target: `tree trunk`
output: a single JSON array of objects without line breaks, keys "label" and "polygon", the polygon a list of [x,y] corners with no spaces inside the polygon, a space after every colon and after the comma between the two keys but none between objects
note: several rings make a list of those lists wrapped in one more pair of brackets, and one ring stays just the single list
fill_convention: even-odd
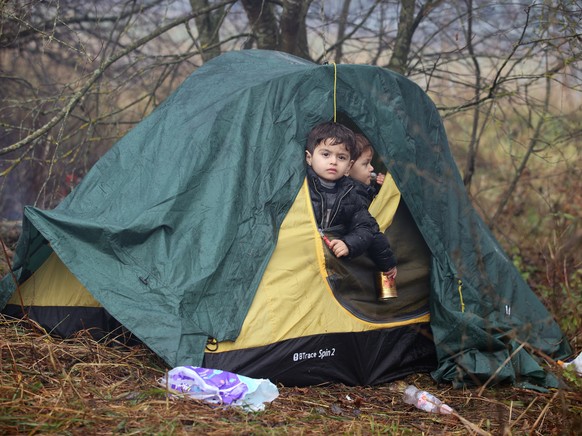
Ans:
[{"label": "tree trunk", "polygon": [[415,4],[415,0],[402,0],[397,33],[394,50],[388,65],[388,68],[401,74],[405,74],[406,68],[413,32]]},{"label": "tree trunk", "polygon": [[[475,166],[478,149],[478,144],[477,133],[479,126],[479,120],[480,110],[479,106],[476,106],[473,111],[473,123],[466,164],[463,180],[464,184],[469,192],[473,176],[475,172]],[[475,54],[473,46],[473,5],[472,0],[466,0],[468,12],[467,19],[467,33],[466,38],[468,51],[475,68],[475,101],[478,101],[482,89],[480,64]]]},{"label": "tree trunk", "polygon": [[[198,32],[198,47],[203,60],[205,62],[221,54],[219,30],[223,20],[224,12],[224,6],[206,14],[194,17],[195,22]],[[211,0],[190,0],[190,4],[193,12],[206,8],[211,7]]]},{"label": "tree trunk", "polygon": [[[349,14],[349,9],[351,0],[344,0],[340,17],[339,16],[338,30],[337,41],[342,41],[345,35],[345,31],[348,18]],[[343,43],[339,43],[336,49],[335,56],[335,62],[340,63],[343,53]]]},{"label": "tree trunk", "polygon": [[280,50],[307,59],[311,59],[308,46],[306,25],[305,23],[308,10],[312,0],[285,0],[283,3],[283,9],[280,26],[281,31]]},{"label": "tree trunk", "polygon": [[418,14],[414,17],[415,7],[415,0],[401,0],[401,8],[397,33],[393,53],[388,65],[388,68],[405,75],[411,46],[412,38],[422,19],[428,15],[430,11],[437,7],[444,0],[427,0],[421,7]]},{"label": "tree trunk", "polygon": [[257,48],[273,50],[278,49],[279,45],[279,31],[277,25],[277,19],[271,3],[264,0],[242,0],[242,4],[244,8],[256,40]]}]

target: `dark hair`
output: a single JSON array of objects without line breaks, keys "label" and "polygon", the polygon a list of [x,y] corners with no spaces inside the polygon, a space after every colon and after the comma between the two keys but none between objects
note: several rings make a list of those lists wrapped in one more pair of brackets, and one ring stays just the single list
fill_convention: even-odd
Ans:
[{"label": "dark hair", "polygon": [[356,133],[355,135],[356,151],[356,156],[351,158],[356,161],[367,149],[371,149],[373,154],[374,150],[371,144],[368,139],[364,135],[360,133]]},{"label": "dark hair", "polygon": [[327,122],[316,125],[309,134],[306,146],[307,151],[312,155],[317,145],[328,139],[332,139],[332,145],[343,143],[350,155],[350,159],[353,160],[357,153],[356,142],[355,136],[352,130],[341,124],[333,122]]}]

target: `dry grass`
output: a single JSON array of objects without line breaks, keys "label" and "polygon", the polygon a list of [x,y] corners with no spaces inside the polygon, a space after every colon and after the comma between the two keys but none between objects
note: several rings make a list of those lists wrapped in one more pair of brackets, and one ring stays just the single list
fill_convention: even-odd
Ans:
[{"label": "dry grass", "polygon": [[479,389],[454,390],[449,386],[436,386],[428,375],[409,376],[406,380],[435,394],[458,411],[457,416],[428,414],[407,405],[386,385],[371,387],[350,387],[342,385],[331,385],[302,388],[279,387],[280,396],[262,412],[252,413],[215,406],[188,399],[169,399],[156,383],[168,368],[150,351],[143,347],[128,348],[111,341],[108,345],[94,342],[85,331],[70,341],[52,338],[33,323],[0,317],[0,434],[157,434],[172,435],[195,434],[217,435],[238,434],[445,434],[449,435],[482,434],[582,434],[582,390],[559,390],[542,394],[510,387],[487,389],[479,396]]}]

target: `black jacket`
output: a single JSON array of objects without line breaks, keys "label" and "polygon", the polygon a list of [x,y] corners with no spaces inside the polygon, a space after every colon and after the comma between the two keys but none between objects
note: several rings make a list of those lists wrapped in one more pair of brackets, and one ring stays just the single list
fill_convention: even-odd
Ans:
[{"label": "black jacket", "polygon": [[[374,233],[372,242],[368,250],[368,255],[374,262],[380,271],[387,271],[396,266],[397,265],[397,261],[386,235],[378,230]],[[360,185],[360,189],[356,191],[362,194],[361,199],[365,204],[366,209],[378,193],[381,185],[376,185],[375,183],[369,186],[357,181],[354,182],[356,186]]]},{"label": "black jacket", "polygon": [[357,257],[367,251],[373,239],[373,235],[379,230],[376,220],[368,212],[366,202],[362,200],[367,195],[363,184],[358,183],[347,177],[343,177],[336,182],[337,192],[334,203],[331,207],[330,219],[328,224],[324,223],[324,211],[330,207],[326,203],[325,189],[322,185],[319,178],[308,165],[307,170],[307,177],[316,223],[321,230],[336,236],[347,244],[349,251],[349,258]]}]

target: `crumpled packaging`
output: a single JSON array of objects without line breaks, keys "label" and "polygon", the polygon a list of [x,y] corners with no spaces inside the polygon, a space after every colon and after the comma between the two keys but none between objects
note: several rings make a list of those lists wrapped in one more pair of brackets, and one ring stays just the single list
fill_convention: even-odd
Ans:
[{"label": "crumpled packaging", "polygon": [[261,411],[265,409],[265,404],[270,402],[277,398],[279,394],[277,387],[267,379],[256,379],[221,370],[189,366],[175,367],[157,382],[173,395],[186,396],[193,399],[202,400],[213,404],[240,407],[249,411]]}]

